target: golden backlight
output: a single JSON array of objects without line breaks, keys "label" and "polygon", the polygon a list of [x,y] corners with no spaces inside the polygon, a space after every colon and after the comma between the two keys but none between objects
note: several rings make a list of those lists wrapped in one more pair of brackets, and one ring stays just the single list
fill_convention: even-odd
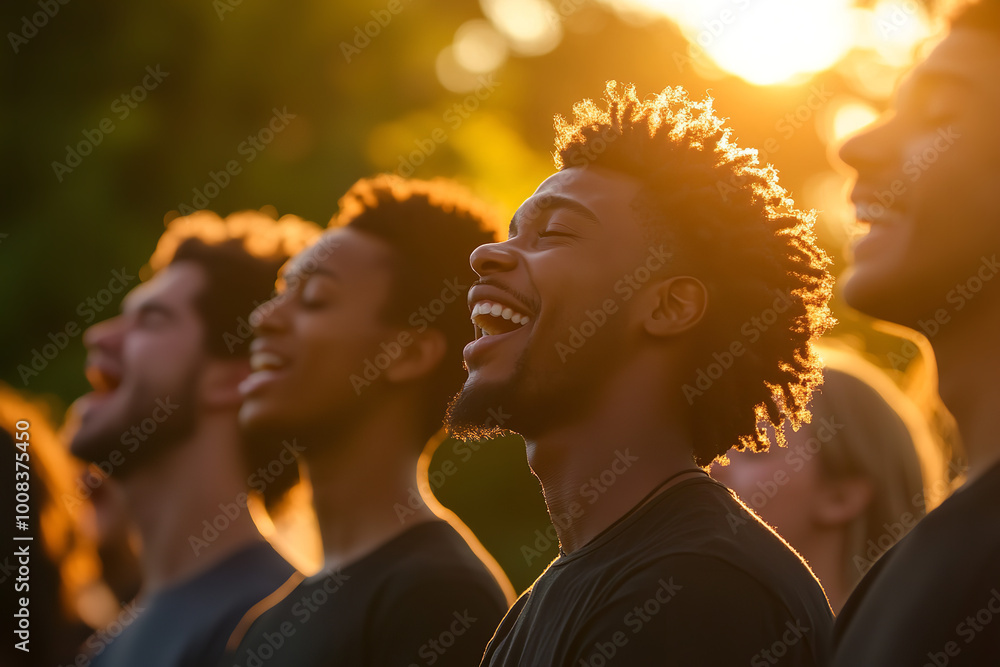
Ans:
[{"label": "golden backlight", "polygon": [[930,33],[928,18],[920,5],[912,0],[883,0],[868,8],[857,8],[854,0],[629,0],[632,4],[675,21],[690,42],[688,53],[682,55],[703,68],[717,68],[757,85],[796,84],[816,73],[833,67],[855,48],[873,51],[893,65],[902,66],[916,44]]}]

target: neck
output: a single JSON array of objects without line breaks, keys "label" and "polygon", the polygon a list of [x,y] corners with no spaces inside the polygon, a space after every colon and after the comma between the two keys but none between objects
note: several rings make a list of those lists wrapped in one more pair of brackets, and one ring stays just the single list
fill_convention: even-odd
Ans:
[{"label": "neck", "polygon": [[805,544],[798,544],[801,540],[797,541],[800,555],[806,560],[810,568],[820,581],[835,614],[839,613],[853,589],[852,582],[848,581],[845,570],[845,562],[853,564],[853,554],[847,554],[848,539],[844,529],[831,530],[815,531]]},{"label": "neck", "polygon": [[[547,508],[564,552],[569,553],[583,546],[633,509],[652,490],[670,476],[687,469],[696,469],[691,450],[691,438],[676,410],[670,410],[671,399],[646,388],[654,386],[640,369],[633,373],[622,373],[609,383],[584,420],[550,430],[541,435],[525,437],[530,467],[541,483]],[[688,479],[691,475],[681,475],[667,486]]]},{"label": "neck", "polygon": [[344,566],[366,555],[390,539],[418,523],[435,519],[435,515],[427,506],[418,489],[417,463],[425,442],[418,434],[416,415],[403,405],[387,405],[382,409],[363,414],[361,420],[347,427],[317,429],[315,434],[308,437],[305,451],[313,487],[313,500],[323,544],[326,569]]},{"label": "neck", "polygon": [[[142,593],[148,595],[205,571],[235,552],[261,539],[246,507],[246,484],[235,415],[204,416],[192,437],[172,445],[169,452],[123,479],[123,486],[130,510],[142,538],[141,564],[143,581]],[[219,531],[212,526],[213,522],[227,525]]]},{"label": "neck", "polygon": [[1000,461],[1000,412],[995,408],[1000,402],[1000,387],[995,380],[1000,374],[1000,352],[996,347],[996,337],[1000,329],[1000,309],[987,301],[986,293],[981,295],[983,302],[969,301],[964,312],[951,314],[954,320],[942,325],[937,335],[930,339],[938,364],[940,396],[956,420],[969,464],[968,477],[970,481],[976,479]]}]

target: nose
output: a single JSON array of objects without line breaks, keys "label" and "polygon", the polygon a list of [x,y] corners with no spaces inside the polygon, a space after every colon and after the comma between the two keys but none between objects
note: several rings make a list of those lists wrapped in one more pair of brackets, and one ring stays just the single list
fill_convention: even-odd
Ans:
[{"label": "nose", "polygon": [[890,118],[884,118],[854,135],[842,144],[838,151],[838,157],[843,163],[859,172],[870,171],[888,163],[893,156],[893,130]]},{"label": "nose", "polygon": [[484,244],[475,249],[470,256],[470,262],[474,271],[481,277],[488,275],[512,270],[517,264],[517,255],[509,245],[509,241]]},{"label": "nose", "polygon": [[258,336],[268,333],[274,333],[284,330],[287,325],[287,310],[289,302],[294,298],[293,289],[288,289],[259,305],[250,315],[249,321],[254,330],[254,334]]},{"label": "nose", "polygon": [[89,327],[84,331],[83,338],[84,347],[89,351],[99,351],[111,353],[119,351],[122,345],[124,329],[122,325],[124,319],[119,315],[95,324]]}]

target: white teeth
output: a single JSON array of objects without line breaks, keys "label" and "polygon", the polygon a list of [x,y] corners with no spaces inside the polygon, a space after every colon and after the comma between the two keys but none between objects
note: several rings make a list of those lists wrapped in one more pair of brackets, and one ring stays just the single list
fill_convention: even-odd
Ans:
[{"label": "white teeth", "polygon": [[256,352],[251,355],[250,364],[252,371],[279,369],[285,365],[285,360],[278,355],[268,352]]},{"label": "white teeth", "polygon": [[[472,308],[471,313],[471,317],[474,321],[479,315],[487,315],[500,318],[511,321],[512,323],[524,325],[528,323],[529,317],[515,311],[511,308],[497,303],[486,301],[478,301]],[[489,335],[489,332],[484,330],[483,335]]]}]

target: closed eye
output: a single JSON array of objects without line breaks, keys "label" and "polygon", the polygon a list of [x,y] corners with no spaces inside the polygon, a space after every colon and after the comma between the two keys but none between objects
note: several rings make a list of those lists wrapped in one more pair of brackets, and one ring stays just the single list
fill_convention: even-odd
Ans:
[{"label": "closed eye", "polygon": [[553,237],[567,237],[574,238],[577,236],[574,234],[553,230],[538,231],[538,237],[542,238]]}]

